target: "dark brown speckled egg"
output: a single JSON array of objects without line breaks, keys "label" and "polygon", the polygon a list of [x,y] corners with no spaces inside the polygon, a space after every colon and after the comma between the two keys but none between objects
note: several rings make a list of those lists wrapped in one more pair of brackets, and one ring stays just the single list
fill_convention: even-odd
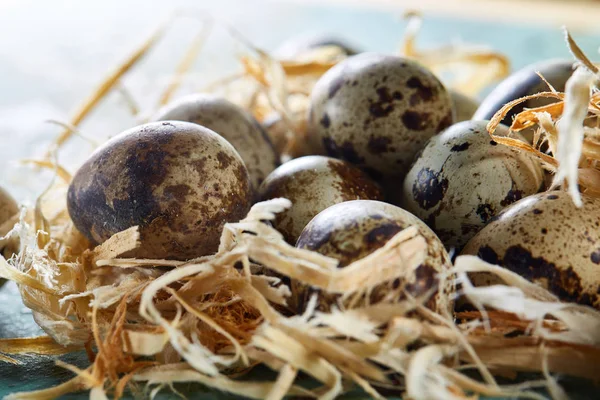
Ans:
[{"label": "dark brown speckled egg", "polygon": [[113,138],[97,149],[75,174],[68,191],[68,211],[76,227],[94,243],[101,243],[116,233],[136,225],[140,227],[142,245],[133,255],[142,258],[163,258],[184,260],[213,253],[217,250],[223,226],[226,222],[237,221],[245,216],[250,207],[251,193],[248,173],[240,156],[228,142],[213,131],[193,123],[174,121],[148,123],[128,130]]},{"label": "dark brown speckled egg", "polygon": [[231,143],[243,160],[247,168],[254,189],[258,189],[265,177],[279,165],[279,155],[263,128],[254,118],[243,109],[223,98],[208,94],[194,94],[182,98],[163,108],[153,120],[158,121],[164,121],[168,120],[185,121],[195,123],[205,127],[217,133]]},{"label": "dark brown speckled egg", "polygon": [[[494,89],[483,101],[473,116],[474,120],[488,120],[507,103],[513,100],[540,92],[549,91],[549,88],[537,74],[536,72],[540,72],[549,83],[558,91],[564,91],[566,82],[572,74],[573,70],[573,60],[547,60],[526,66],[520,70],[515,72],[497,85]],[[525,101],[512,109],[501,122],[510,127],[514,116],[522,111],[526,108],[535,108],[558,101],[551,98],[540,98]]]},{"label": "dark brown speckled egg", "polygon": [[[574,205],[570,196],[566,192],[554,191],[533,195],[523,199],[507,208],[475,236],[465,247],[462,254],[477,255],[487,262],[502,266],[547,289],[564,301],[573,302],[600,308],[600,199],[582,195],[584,206],[580,209]],[[488,275],[480,274],[473,277],[474,284],[481,285],[496,283]]]},{"label": "dark brown speckled egg", "polygon": [[288,198],[292,203],[291,208],[279,214],[274,222],[275,228],[281,232],[288,243],[295,244],[298,237],[307,223],[321,211],[335,204],[352,200],[367,199],[378,200],[382,198],[379,186],[375,183],[361,170],[344,161],[322,156],[305,156],[290,161],[284,164],[271,173],[263,183],[260,189],[260,200],[266,200],[279,197]]},{"label": "dark brown speckled egg", "polygon": [[[421,235],[425,238],[428,248],[426,259],[416,270],[412,280],[404,282],[390,282],[374,289],[370,301],[375,302],[382,300],[395,301],[402,297],[399,291],[403,289],[414,296],[422,295],[438,285],[437,274],[451,267],[450,258],[443,245],[434,233],[419,219],[403,209],[383,202],[366,200],[359,200],[338,204],[328,208],[317,215],[303,230],[297,242],[297,247],[314,251],[339,260],[339,268],[343,268],[378,249],[399,232],[411,226],[417,226]],[[301,309],[313,291],[302,285],[295,283],[293,289]],[[445,301],[446,297],[435,294],[427,305],[435,310],[449,309],[451,305]],[[337,300],[336,296],[326,296],[320,294],[320,309],[326,309]],[[450,282],[444,290],[447,294],[452,290]],[[392,299],[386,298],[390,292],[394,292]]]},{"label": "dark brown speckled egg", "polygon": [[345,160],[363,169],[376,179],[394,177],[401,179],[407,171],[415,155],[429,138],[452,124],[453,116],[450,96],[440,81],[430,72],[414,61],[390,55],[371,53],[363,53],[351,57],[333,67],[321,77],[313,89],[311,97],[308,125],[309,137],[320,142],[328,155]]},{"label": "dark brown speckled egg", "polygon": [[[492,140],[486,129],[487,121],[464,121],[450,127],[430,140],[411,168],[404,181],[401,206],[426,222],[437,234],[448,249],[460,250],[487,222],[507,206],[529,195],[539,192],[544,187],[544,176],[541,164],[527,153],[499,144]],[[508,135],[508,128],[500,124],[496,133],[500,135]],[[518,134],[514,136],[523,140]]]}]

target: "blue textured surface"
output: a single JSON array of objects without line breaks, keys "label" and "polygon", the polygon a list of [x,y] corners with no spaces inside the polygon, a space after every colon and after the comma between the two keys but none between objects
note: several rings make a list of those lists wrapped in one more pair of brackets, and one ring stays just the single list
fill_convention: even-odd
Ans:
[{"label": "blue textured surface", "polygon": [[[77,103],[88,94],[102,76],[138,43],[173,9],[192,6],[206,9],[219,18],[228,20],[257,45],[271,49],[290,36],[305,32],[333,32],[354,42],[363,48],[380,51],[395,51],[404,27],[395,13],[364,9],[352,9],[227,0],[212,2],[185,0],[152,3],[142,0],[125,2],[114,0],[81,2],[72,0],[39,2],[24,0],[3,5],[0,21],[4,33],[0,37],[0,76],[2,80],[0,95],[0,134],[4,145],[0,147],[0,185],[7,187],[22,200],[31,200],[45,184],[47,177],[35,175],[14,163],[22,158],[39,156],[56,133],[56,129],[42,123],[49,118],[64,120]],[[569,56],[560,30],[446,19],[434,16],[426,19],[419,44],[424,47],[446,42],[452,38],[488,45],[508,54],[515,68],[543,59]],[[172,30],[141,67],[123,81],[145,109],[156,101],[156,86],[164,85],[164,77],[171,73],[193,34],[197,31],[197,23]],[[42,389],[65,381],[72,374],[54,365],[53,357],[23,356],[21,366],[0,365],[0,397],[15,391]],[[15,285],[8,284],[0,289],[0,337],[22,337],[42,334],[21,302]],[[196,71],[204,71],[190,87],[199,87],[237,66],[233,59],[235,47],[222,29],[217,29],[198,61]],[[81,129],[100,138],[115,134],[132,124],[132,119],[123,112],[123,102],[116,96],[111,96]],[[87,151],[77,140],[60,155],[65,165],[73,167],[86,157]],[[577,40],[587,53],[595,56],[600,36],[577,34]],[[81,353],[59,357],[83,368],[87,362]],[[597,398],[598,390],[586,389],[577,398]],[[220,398],[213,392],[205,392],[201,398]],[[67,398],[85,398],[85,395],[74,395]],[[176,398],[165,394],[163,398]]]}]

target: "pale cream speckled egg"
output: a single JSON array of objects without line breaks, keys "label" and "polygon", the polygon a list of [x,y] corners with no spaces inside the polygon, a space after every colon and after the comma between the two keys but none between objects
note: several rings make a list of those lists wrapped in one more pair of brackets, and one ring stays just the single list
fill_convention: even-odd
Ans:
[{"label": "pale cream speckled egg", "polygon": [[259,187],[265,177],[279,165],[279,157],[270,139],[260,124],[248,113],[236,105],[223,98],[208,94],[194,94],[182,98],[160,110],[154,121],[173,120],[191,122],[201,125],[217,133],[227,140],[237,151],[246,165],[253,186],[255,190]]},{"label": "pale cream speckled egg", "polygon": [[[471,237],[477,233],[489,220],[505,207],[524,197],[539,192],[543,185],[543,171],[539,162],[524,152],[499,144],[492,140],[486,129],[487,121],[465,121],[454,125],[431,139],[415,162],[404,181],[401,206],[423,220],[433,229],[448,248],[461,249]],[[496,133],[500,135],[508,135],[508,128],[500,125]]]},{"label": "pale cream speckled egg", "polygon": [[[416,270],[412,280],[404,282],[394,281],[377,288],[372,292],[371,301],[375,302],[384,299],[389,292],[402,287],[413,296],[420,296],[438,285],[437,274],[451,267],[450,258],[443,245],[434,233],[419,219],[403,209],[383,202],[367,200],[359,200],[338,204],[328,208],[317,215],[302,232],[298,240],[297,247],[311,250],[339,260],[340,269],[368,255],[379,248],[400,231],[411,226],[417,226],[421,235],[425,238],[428,248],[426,259]],[[302,308],[312,292],[302,285],[294,284],[295,297]],[[428,306],[436,310],[449,309],[450,305],[445,301],[446,297],[436,295],[429,301]],[[336,296],[325,296],[321,293],[320,306],[323,310],[336,301]],[[452,289],[450,282],[444,289],[448,294]],[[399,300],[400,296],[391,300]]]},{"label": "pale cream speckled egg", "polygon": [[395,56],[373,53],[364,53],[350,57],[333,67],[317,82],[312,91],[308,125],[308,136],[321,142],[328,155],[348,161],[368,172],[373,178],[403,177],[415,155],[429,138],[449,126],[453,120],[450,96],[440,81],[429,71],[414,61]]},{"label": "pale cream speckled egg", "polygon": [[[7,222],[8,220],[19,212],[19,208],[17,203],[11,195],[7,191],[0,187],[0,226]],[[18,243],[14,240],[0,240],[0,252],[5,258],[9,258],[18,247]],[[0,278],[0,285],[4,284],[4,279]],[[0,232],[0,236],[1,236],[7,232]]]},{"label": "pale cream speckled egg", "polygon": [[[555,294],[563,301],[574,302],[600,308],[600,199],[582,195],[584,206],[580,209],[574,205],[570,196],[565,192],[553,191],[533,195],[521,200],[507,208],[474,237],[464,248],[463,254],[477,255],[485,261],[505,267],[527,279],[541,285]],[[474,283],[483,284],[489,283],[484,274],[480,279],[473,277]]]},{"label": "pale cream speckled egg", "polygon": [[451,97],[453,112],[454,110],[455,121],[456,123],[469,120],[471,119],[478,108],[479,104],[476,100],[460,93],[454,90],[450,90],[449,93]]},{"label": "pale cream speckled egg", "polygon": [[288,198],[292,203],[291,208],[279,214],[273,224],[284,236],[289,243],[294,244],[302,230],[313,217],[323,210],[335,204],[346,201],[362,199],[370,199],[377,200],[382,198],[380,189],[364,172],[344,161],[322,156],[305,156],[290,161],[284,164],[271,173],[263,183],[260,189],[260,200],[266,200],[279,197]]}]

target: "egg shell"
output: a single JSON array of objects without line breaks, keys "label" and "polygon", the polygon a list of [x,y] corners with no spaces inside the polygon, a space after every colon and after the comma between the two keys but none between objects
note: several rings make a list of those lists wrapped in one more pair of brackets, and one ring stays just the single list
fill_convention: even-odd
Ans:
[{"label": "egg shell", "polygon": [[217,133],[227,140],[237,151],[246,165],[253,186],[256,190],[267,175],[279,165],[279,156],[265,130],[254,118],[243,109],[223,98],[207,94],[194,94],[182,98],[163,108],[153,120],[157,121],[172,120],[192,122],[205,127]]},{"label": "egg shell", "polygon": [[460,93],[454,90],[450,90],[449,93],[451,97],[453,112],[454,110],[454,119],[455,123],[466,121],[471,119],[478,108],[479,104],[476,100]]},{"label": "egg shell", "polygon": [[[556,295],[563,301],[574,302],[600,308],[600,199],[582,195],[583,208],[576,208],[567,192],[554,191],[533,195],[523,199],[507,208],[475,236],[464,248],[463,254],[477,255],[484,260],[490,263],[503,266],[525,278],[542,286]],[[497,280],[490,280],[489,275],[479,274],[472,278],[476,285],[488,284]]]},{"label": "egg shell", "polygon": [[19,208],[17,203],[11,195],[4,189],[0,187],[0,226],[7,221],[12,217],[19,212]]},{"label": "egg shell", "polygon": [[415,155],[430,137],[452,124],[453,118],[450,96],[440,81],[429,71],[414,61],[395,56],[373,53],[362,53],[339,63],[322,76],[313,89],[311,96],[307,132],[310,137],[321,142],[324,149],[329,156],[346,160],[358,166],[377,179],[388,176],[403,177]]},{"label": "egg shell", "polygon": [[[447,248],[460,250],[485,224],[505,207],[524,197],[538,192],[544,187],[544,175],[540,163],[528,154],[497,143],[491,139],[486,129],[487,121],[465,121],[454,125],[430,140],[414,164],[404,180],[401,206],[426,222],[437,234]],[[500,135],[508,135],[508,128],[500,124],[496,133]]]},{"label": "egg shell", "polygon": [[334,46],[340,48],[344,55],[350,56],[359,53],[358,46],[352,44],[347,41],[329,33],[306,33],[292,37],[285,41],[275,50],[273,54],[280,59],[293,59],[308,51],[322,47]]},{"label": "egg shell", "polygon": [[[0,186],[0,226],[6,223],[14,216],[19,213],[19,206],[13,197],[4,189]],[[7,259],[11,257],[13,253],[18,251],[19,246],[18,241],[11,238],[6,240],[0,240],[0,253]],[[4,284],[4,279],[0,278],[0,285]],[[5,232],[0,232],[0,238]]]},{"label": "egg shell", "polygon": [[213,253],[217,250],[223,226],[226,222],[237,221],[244,217],[249,209],[251,194],[248,173],[241,158],[230,144],[215,132],[196,124],[176,121],[150,123],[135,127],[111,139],[95,151],[76,173],[68,190],[68,211],[76,227],[94,243],[101,243],[116,233],[139,224],[142,245],[132,256],[143,258],[163,258],[184,260]]},{"label": "egg shell", "polygon": [[274,221],[274,227],[280,231],[289,243],[294,244],[306,224],[321,211],[335,204],[346,201],[362,199],[372,199],[377,200],[383,198],[380,189],[364,172],[344,161],[322,156],[305,156],[290,161],[284,164],[271,173],[263,183],[260,189],[260,200],[266,200],[279,197],[288,198],[292,203],[291,208],[279,214]]},{"label": "egg shell", "polygon": [[[355,261],[365,257],[382,246],[400,231],[411,226],[416,226],[428,245],[426,260],[416,269],[414,279],[407,282],[393,281],[374,289],[371,298],[372,303],[381,300],[391,291],[400,288],[404,283],[407,292],[414,296],[422,295],[438,284],[437,274],[444,271],[451,266],[450,258],[443,245],[436,235],[419,219],[405,210],[387,203],[369,200],[359,200],[341,203],[330,207],[320,213],[305,227],[298,240],[297,247],[314,251],[339,260],[339,268],[343,268]],[[296,282],[293,287],[297,301],[303,306],[314,291]],[[446,301],[447,297],[436,294],[429,301],[428,306],[436,311],[449,310],[450,304]],[[320,294],[320,309],[326,309],[337,300],[337,296]],[[453,290],[451,284],[448,280],[444,290],[447,294]]]},{"label": "egg shell", "polygon": [[[549,83],[558,91],[564,91],[566,82],[572,74],[573,70],[573,60],[559,60],[547,60],[529,65],[513,73],[494,88],[483,101],[473,116],[473,120],[488,120],[507,103],[513,100],[536,93],[550,90],[536,72],[540,72]],[[551,98],[540,98],[525,101],[519,104],[512,109],[501,122],[506,125],[511,125],[513,117],[527,108],[534,108],[549,104],[558,101]]]}]

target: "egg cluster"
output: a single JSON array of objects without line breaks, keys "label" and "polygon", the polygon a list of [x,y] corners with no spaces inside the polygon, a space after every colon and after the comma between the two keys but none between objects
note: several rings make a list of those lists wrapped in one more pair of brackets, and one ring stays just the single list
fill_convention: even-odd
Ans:
[{"label": "egg cluster", "polygon": [[[199,94],[183,98],[162,109],[150,123],[126,130],[97,149],[75,174],[68,192],[68,211],[75,226],[93,243],[101,243],[113,235],[132,226],[139,226],[142,245],[131,257],[186,260],[216,253],[223,224],[243,218],[254,202],[280,197],[291,199],[293,205],[272,222],[288,243],[338,259],[340,269],[380,248],[399,231],[415,225],[428,244],[428,255],[409,280],[384,284],[371,292],[371,301],[434,293],[427,306],[436,310],[452,308],[437,296],[438,274],[451,267],[451,254],[475,254],[487,261],[504,266],[545,287],[564,300],[600,307],[600,298],[597,289],[600,272],[600,200],[585,197],[585,210],[576,209],[563,192],[545,192],[546,172],[537,158],[495,142],[486,131],[487,120],[508,101],[543,90],[539,70],[555,88],[562,90],[571,72],[571,62],[554,61],[527,67],[500,84],[479,107],[474,100],[446,89],[438,77],[417,62],[393,55],[361,52],[337,39],[312,38],[297,45],[289,44],[279,50],[284,56],[322,46],[338,46],[346,58],[324,73],[311,92],[306,139],[311,154],[283,163],[265,126],[239,106],[215,95]],[[16,205],[1,191],[0,223],[16,212]],[[301,308],[314,291],[295,282],[291,283]],[[527,142],[528,136],[514,135],[503,125],[495,133]],[[328,308],[340,298],[321,295],[319,308]],[[474,277],[477,284],[489,284],[484,276]]]}]

